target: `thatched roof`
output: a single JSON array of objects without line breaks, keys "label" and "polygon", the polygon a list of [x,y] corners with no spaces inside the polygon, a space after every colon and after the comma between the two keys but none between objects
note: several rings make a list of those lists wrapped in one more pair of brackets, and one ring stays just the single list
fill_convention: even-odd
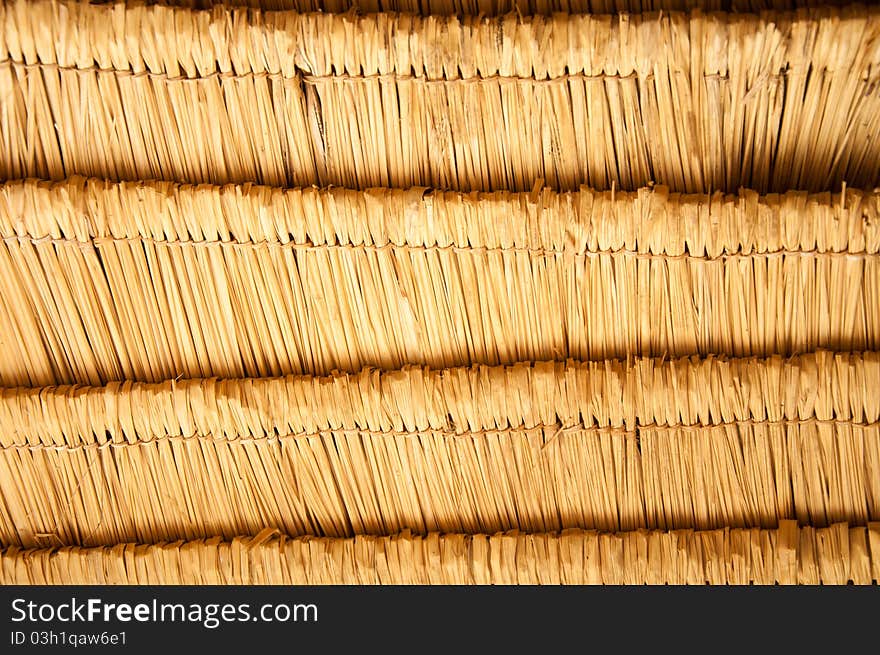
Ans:
[{"label": "thatched roof", "polygon": [[206,2],[207,10],[127,2],[16,1],[0,5],[0,583],[168,583],[869,583],[880,575],[880,180],[880,9],[861,5],[763,10],[764,2],[706,2],[684,14],[680,2],[265,2],[262,11]]}]

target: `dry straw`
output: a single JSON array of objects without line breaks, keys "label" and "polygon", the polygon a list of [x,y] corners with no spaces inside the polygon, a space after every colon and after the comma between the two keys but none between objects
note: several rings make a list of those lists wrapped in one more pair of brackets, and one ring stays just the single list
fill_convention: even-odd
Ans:
[{"label": "dry straw", "polygon": [[838,350],[880,350],[880,194],[847,190],[840,194],[726,195],[681,196],[658,189],[629,193],[592,191],[472,194],[410,190],[279,189],[254,186],[196,187],[166,183],[110,183],[73,179],[63,183],[11,182],[0,185],[0,337],[4,345],[0,381],[4,386],[82,383],[97,385],[120,379],[158,382],[179,377],[254,377],[423,364],[437,368],[536,360],[625,358],[634,355],[789,354],[823,348]]},{"label": "dry straw", "polygon": [[556,534],[445,535],[377,537],[361,536],[351,539],[287,539],[266,531],[255,537],[148,545],[121,544],[109,547],[24,550],[10,548],[0,553],[0,584],[656,584],[859,584],[880,580],[880,524],[850,528],[845,523],[818,530],[787,521],[772,530],[657,531],[602,534],[574,530]]},{"label": "dry straw", "polygon": [[842,521],[861,526],[880,517],[880,354],[814,354],[785,359],[721,359],[520,365],[431,371],[415,367],[398,372],[263,380],[212,380],[4,391],[0,399],[0,488],[4,502],[0,516],[0,543],[29,546],[100,545],[256,534],[268,525],[290,535],[394,534],[399,532],[490,533],[511,529],[545,533],[573,527],[612,531],[654,528],[776,527],[781,518],[819,527]]},{"label": "dry straw", "polygon": [[[679,9],[681,1],[371,0],[358,1],[278,0],[280,9],[356,10],[345,14],[277,12],[215,6],[205,11],[151,4],[0,0],[0,313],[0,388],[0,418],[0,583],[536,583],[869,583],[880,575],[880,222],[880,88],[880,9],[855,6],[760,13],[566,14],[555,11]],[[703,1],[702,9],[763,9],[761,0]]]},{"label": "dry straw", "polygon": [[830,189],[844,182],[867,189],[880,183],[880,10],[861,6],[747,14],[653,14],[463,17],[265,12],[218,7],[205,11],[157,6],[19,0],[0,3],[0,178],[61,178],[79,174],[115,179],[164,179],[189,182],[255,182],[283,186],[318,184],[354,188],[427,186],[460,190],[528,190],[539,177],[553,188],[635,189],[653,181],[679,191]]}]

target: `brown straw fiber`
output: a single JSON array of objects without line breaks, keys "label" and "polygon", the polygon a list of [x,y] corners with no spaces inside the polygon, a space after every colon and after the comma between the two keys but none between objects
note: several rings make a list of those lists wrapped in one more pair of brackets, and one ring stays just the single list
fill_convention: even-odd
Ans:
[{"label": "brown straw fiber", "polygon": [[548,584],[834,584],[869,584],[880,579],[880,523],[858,528],[840,524],[818,529],[786,521],[777,530],[741,529],[699,531],[600,533],[573,530],[557,534],[462,534],[379,537],[359,536],[352,539],[284,538],[268,530],[255,537],[240,537],[228,542],[215,539],[152,545],[119,544],[110,547],[21,550],[14,547],[0,552],[0,584]]},{"label": "brown straw fiber", "polygon": [[0,3],[0,178],[63,178],[78,174],[114,179],[163,179],[197,183],[256,182],[278,186],[335,185],[351,188],[427,186],[457,190],[530,190],[538,177],[554,189],[635,189],[653,182],[689,192],[839,188],[842,182],[868,189],[880,183],[880,9],[861,5],[756,14],[691,13],[525,16],[512,13],[499,18],[266,12],[218,7],[205,11],[157,6],[18,0]]},{"label": "brown straw fiber", "polygon": [[837,194],[721,195],[682,196],[659,188],[630,193],[592,191],[472,194],[410,190],[279,189],[254,186],[196,187],[166,183],[111,183],[77,178],[64,182],[9,182],[0,186],[0,337],[6,354],[0,361],[0,385],[25,386],[78,383],[98,385],[114,380],[162,381],[179,377],[259,377],[424,364],[436,368],[521,361],[727,354],[735,356],[790,354],[818,349],[880,350],[880,193],[846,190]]},{"label": "brown straw fiber", "polygon": [[662,528],[774,527],[788,517],[818,527],[841,521],[862,526],[880,517],[880,353],[818,353],[790,358],[654,360],[581,364],[572,362],[431,371],[417,367],[395,372],[263,380],[210,380],[3,391],[0,400],[0,498],[0,544],[25,546],[98,545],[255,534],[269,525],[291,535],[395,534],[399,532],[490,533],[512,529],[540,533],[576,527],[609,531]]}]

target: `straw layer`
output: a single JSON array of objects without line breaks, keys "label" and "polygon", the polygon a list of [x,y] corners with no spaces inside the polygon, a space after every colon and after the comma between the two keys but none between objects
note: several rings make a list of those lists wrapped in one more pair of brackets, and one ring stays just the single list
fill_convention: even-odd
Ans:
[{"label": "straw layer", "polygon": [[266,531],[256,537],[150,545],[119,544],[111,547],[25,550],[10,548],[0,553],[0,584],[562,584],[847,584],[869,584],[880,579],[880,524],[851,528],[841,523],[825,529],[800,528],[793,522],[785,522],[776,530],[656,531],[609,534],[575,531],[552,534],[447,535],[376,537],[357,537],[353,539],[287,539]]},{"label": "straw layer", "polygon": [[389,433],[435,431],[465,436],[475,432],[557,425],[591,428],[699,427],[734,423],[844,421],[867,425],[880,421],[880,352],[842,353],[821,352],[782,358],[634,359],[630,361],[521,363],[510,366],[478,366],[440,370],[416,367],[387,372],[367,369],[355,374],[236,380],[184,380],[150,384],[126,382],[99,387],[68,386],[31,389],[0,389],[0,448],[57,446],[63,450],[111,444],[129,444],[173,437],[214,437],[219,440],[243,440],[344,430]]},{"label": "straw layer", "polygon": [[437,368],[534,360],[624,358],[631,355],[788,354],[817,349],[872,350],[880,347],[880,195],[847,190],[840,194],[678,196],[665,191],[486,194],[427,193],[423,190],[282,190],[255,186],[193,187],[161,183],[114,184],[76,179],[64,183],[10,182],[0,188],[0,334],[7,352],[0,365],[0,381],[4,386],[78,383],[100,384],[113,380],[159,381],[181,377],[253,377],[424,364]]},{"label": "straw layer", "polygon": [[860,6],[752,14],[680,14],[504,16],[497,19],[387,14],[352,15],[246,11],[216,7],[210,11],[151,6],[19,0],[0,4],[0,94],[7,99],[0,127],[0,178],[60,178],[80,174],[117,179],[167,179],[190,182],[256,182],[284,186],[330,184],[354,188],[427,186],[460,190],[529,190],[539,177],[554,188],[634,189],[654,181],[680,191],[827,189],[846,183],[867,188],[880,184],[880,66],[880,11]]},{"label": "straw layer", "polygon": [[0,454],[4,507],[0,537],[5,545],[99,544],[253,534],[266,524],[295,535],[391,534],[400,530],[474,532],[517,529],[542,531],[576,527],[612,530],[645,528],[775,526],[779,519],[794,517],[816,527],[843,520],[859,523],[880,518],[880,430],[877,425],[767,422],[690,429],[666,428],[564,430],[557,426],[456,435],[432,431],[379,435],[357,431],[332,431],[306,437],[286,436],[236,441],[177,437],[140,443],[73,450],[46,448],[12,448]]},{"label": "straw layer", "polygon": [[769,10],[789,10],[801,7],[850,4],[850,0],[170,0],[162,4],[198,8],[211,8],[216,5],[260,8],[264,10],[293,10],[303,12],[321,11],[333,13],[342,13],[354,9],[362,13],[391,12],[402,12],[429,15],[480,15],[495,16],[511,12],[518,12],[524,15],[548,15],[560,12],[606,14],[622,12],[677,11],[686,11],[694,9],[743,12]]},{"label": "straw layer", "polygon": [[876,393],[880,362],[876,354],[831,357],[823,354],[791,360],[639,362],[630,367],[617,363],[430,372],[419,370],[318,380],[230,381],[4,393],[2,433],[12,435],[0,452],[0,489],[4,500],[0,536],[4,545],[111,544],[254,534],[268,525],[292,535],[393,534],[404,530],[476,533],[513,529],[542,532],[574,527],[614,531],[647,528],[775,527],[780,519],[794,518],[817,527],[844,520],[862,526],[880,514],[880,429]]}]

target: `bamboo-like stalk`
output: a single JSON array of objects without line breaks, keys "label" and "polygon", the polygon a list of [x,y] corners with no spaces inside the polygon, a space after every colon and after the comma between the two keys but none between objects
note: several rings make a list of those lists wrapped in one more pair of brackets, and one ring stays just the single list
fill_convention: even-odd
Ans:
[{"label": "bamboo-like stalk", "polygon": [[589,191],[473,194],[377,189],[366,191],[268,188],[255,186],[196,187],[166,183],[110,183],[73,179],[62,183],[12,182],[0,185],[0,335],[6,352],[0,362],[0,383],[6,386],[81,383],[97,385],[114,380],[160,381],[180,377],[255,377],[424,364],[437,368],[533,360],[625,358],[632,355],[789,354],[823,348],[838,350],[880,350],[880,194],[846,189],[840,194],[728,195],[681,196],[658,188],[631,193]]},{"label": "bamboo-like stalk", "polygon": [[880,183],[880,50],[880,10],[862,5],[755,14],[721,13],[521,16],[512,12],[500,18],[267,12],[219,7],[206,11],[119,3],[102,5],[51,0],[9,0],[0,4],[0,95],[5,99],[0,129],[0,178],[62,178],[76,174],[118,179],[166,179],[184,182],[255,182],[284,186],[318,184],[355,188],[427,186],[460,190],[529,190],[539,177],[553,188],[634,189],[656,181],[678,191],[830,189],[844,182],[867,189]]},{"label": "bamboo-like stalk", "polygon": [[840,524],[825,528],[800,527],[788,521],[771,530],[656,531],[607,534],[573,530],[557,534],[436,535],[379,537],[359,536],[352,539],[285,538],[267,530],[254,537],[240,537],[228,542],[217,539],[150,545],[120,544],[106,547],[21,550],[13,547],[0,552],[0,584],[539,584],[848,584],[869,584],[880,579],[880,523],[858,528]]},{"label": "bamboo-like stalk", "polygon": [[4,500],[0,520],[0,543],[27,545],[101,545],[254,534],[269,525],[291,535],[393,534],[405,530],[473,533],[515,529],[538,533],[576,527],[612,531],[653,528],[775,527],[782,518],[822,527],[843,520],[860,526],[880,518],[880,355],[819,353],[787,359],[710,360],[644,360],[428,371],[421,368],[318,379],[197,381],[6,391],[0,397],[0,491]]}]

